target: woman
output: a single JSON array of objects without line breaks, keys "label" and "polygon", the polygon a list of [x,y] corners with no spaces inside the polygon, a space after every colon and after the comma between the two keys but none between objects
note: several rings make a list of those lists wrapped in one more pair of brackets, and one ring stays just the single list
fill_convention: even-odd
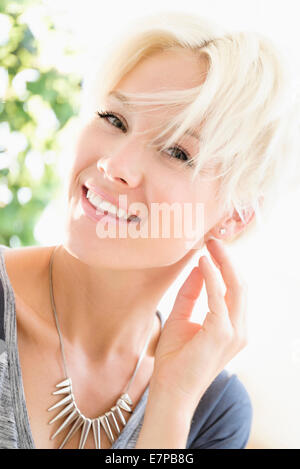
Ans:
[{"label": "woman", "polygon": [[[229,34],[196,17],[166,13],[147,18],[116,43],[84,98],[81,117],[82,127],[76,141],[74,158],[67,180],[67,208],[64,240],[59,246],[1,249],[2,319],[1,338],[0,447],[9,448],[245,448],[250,433],[252,412],[249,396],[237,376],[231,376],[223,368],[246,344],[246,287],[223,244],[240,236],[255,222],[262,200],[267,202],[278,175],[287,164],[280,150],[289,140],[283,129],[286,124],[284,109],[285,82],[279,58],[268,41],[254,34]],[[158,302],[186,265],[195,257],[196,263],[180,289],[169,317],[165,319],[157,309]],[[209,310],[202,325],[188,321],[205,283]],[[176,237],[175,230],[193,220],[194,231],[184,230]],[[170,228],[167,236],[154,236],[152,228]],[[152,217],[158,205],[168,208],[158,218]],[[215,266],[206,257],[197,254],[205,245]],[[183,217],[175,220],[174,203]],[[202,208],[200,221],[194,207]],[[226,287],[226,295],[222,292],[221,277]]]}]

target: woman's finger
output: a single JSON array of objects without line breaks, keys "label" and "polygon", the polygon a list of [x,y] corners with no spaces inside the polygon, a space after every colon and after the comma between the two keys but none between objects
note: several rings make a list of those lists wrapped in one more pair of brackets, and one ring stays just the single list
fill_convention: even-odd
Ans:
[{"label": "woman's finger", "polygon": [[225,300],[231,321],[234,327],[239,326],[244,316],[246,290],[240,274],[239,274],[231,261],[223,243],[215,239],[210,239],[207,243],[208,250],[219,266],[222,277],[227,288]]},{"label": "woman's finger", "polygon": [[203,277],[201,272],[197,266],[193,268],[193,269],[181,287],[178,293],[172,310],[168,318],[168,320],[180,319],[187,320],[190,318],[196,301],[198,298],[201,292],[203,284]]},{"label": "woman's finger", "polygon": [[203,274],[205,281],[206,289],[207,293],[208,305],[211,312],[220,316],[220,317],[224,317],[228,316],[228,312],[227,307],[221,285],[212,266],[206,256],[202,256],[199,260],[199,265]]}]

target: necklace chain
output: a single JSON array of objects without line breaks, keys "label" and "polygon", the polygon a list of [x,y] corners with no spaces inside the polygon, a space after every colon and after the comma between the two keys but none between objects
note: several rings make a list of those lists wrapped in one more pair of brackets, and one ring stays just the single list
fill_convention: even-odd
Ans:
[{"label": "necklace chain", "polygon": [[[100,426],[102,426],[112,444],[116,440],[112,431],[114,429],[117,434],[121,432],[116,417],[117,415],[124,427],[127,423],[122,413],[121,409],[131,412],[132,401],[128,393],[128,391],[141,363],[147,349],[155,323],[155,319],[140,355],[133,374],[124,392],[117,401],[116,405],[103,415],[91,420],[81,413],[76,404],[72,387],[72,381],[67,371],[63,342],[54,301],[52,277],[52,267],[55,250],[60,246],[56,246],[51,255],[49,266],[49,286],[51,302],[53,312],[59,337],[65,375],[65,379],[55,386],[59,389],[52,394],[66,394],[68,395],[47,410],[50,411],[63,405],[66,405],[56,417],[51,420],[49,424],[64,416],[65,418],[63,422],[53,435],[51,436],[51,440],[55,438],[58,434],[70,424],[74,423],[59,448],[60,450],[74,434],[83,426],[80,439],[79,448],[83,449],[90,429],[92,428],[94,436],[95,445],[97,449],[101,449],[100,434]],[[111,424],[109,420],[110,416],[113,419]]]}]

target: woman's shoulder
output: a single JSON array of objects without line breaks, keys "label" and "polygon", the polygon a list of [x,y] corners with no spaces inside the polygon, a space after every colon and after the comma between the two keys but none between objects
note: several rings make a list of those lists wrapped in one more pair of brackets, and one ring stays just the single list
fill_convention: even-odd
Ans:
[{"label": "woman's shoulder", "polygon": [[47,267],[52,246],[34,246],[15,248],[8,248],[0,244],[1,256],[1,266],[0,279],[2,279],[3,288],[7,290],[7,295],[10,289],[10,297],[13,296],[20,328],[36,317],[35,312],[40,313],[44,308],[46,293],[45,289],[48,288],[48,272]]},{"label": "woman's shoulder", "polygon": [[37,260],[42,260],[41,256],[45,255],[50,252],[53,247],[51,246],[25,246],[13,248],[7,246],[3,244],[0,244],[0,248],[1,252],[5,259],[5,261],[7,260],[10,262],[17,262],[22,263],[27,261],[36,263]]},{"label": "woman's shoulder", "polygon": [[10,248],[4,245],[0,245],[1,254],[4,261],[4,266],[2,263],[2,274],[7,275],[14,290],[17,293],[19,289],[24,290],[24,285],[34,277],[38,279],[46,264],[46,261],[49,257],[49,253],[52,247],[36,246],[30,246],[15,248]]}]

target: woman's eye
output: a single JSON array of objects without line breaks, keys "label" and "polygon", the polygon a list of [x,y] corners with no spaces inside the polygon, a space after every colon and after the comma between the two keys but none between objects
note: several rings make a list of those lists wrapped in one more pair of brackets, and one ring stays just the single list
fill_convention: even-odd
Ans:
[{"label": "woman's eye", "polygon": [[173,150],[172,151],[172,155],[170,155],[168,156],[172,159],[174,158],[183,161],[188,161],[189,159],[187,155],[189,154],[187,152],[182,150],[179,146],[175,146],[173,147],[172,147],[165,151]]},{"label": "woman's eye", "polygon": [[116,115],[111,112],[107,111],[103,112],[97,112],[98,116],[101,118],[105,119],[109,122],[115,127],[116,127],[120,129],[124,132],[126,131],[126,128],[123,123]]},{"label": "woman's eye", "polygon": [[[111,111],[103,111],[99,112],[97,111],[97,115],[101,118],[106,120],[112,125],[117,128],[123,130],[121,131],[125,133],[127,130],[121,119]],[[177,145],[166,150],[165,151],[169,157],[169,158],[174,160],[174,158],[182,162],[188,162],[189,160],[189,153],[185,150],[181,149],[181,147]],[[188,166],[192,166],[192,164],[186,163]],[[171,149],[171,154],[167,153],[167,151],[170,151]]]}]

